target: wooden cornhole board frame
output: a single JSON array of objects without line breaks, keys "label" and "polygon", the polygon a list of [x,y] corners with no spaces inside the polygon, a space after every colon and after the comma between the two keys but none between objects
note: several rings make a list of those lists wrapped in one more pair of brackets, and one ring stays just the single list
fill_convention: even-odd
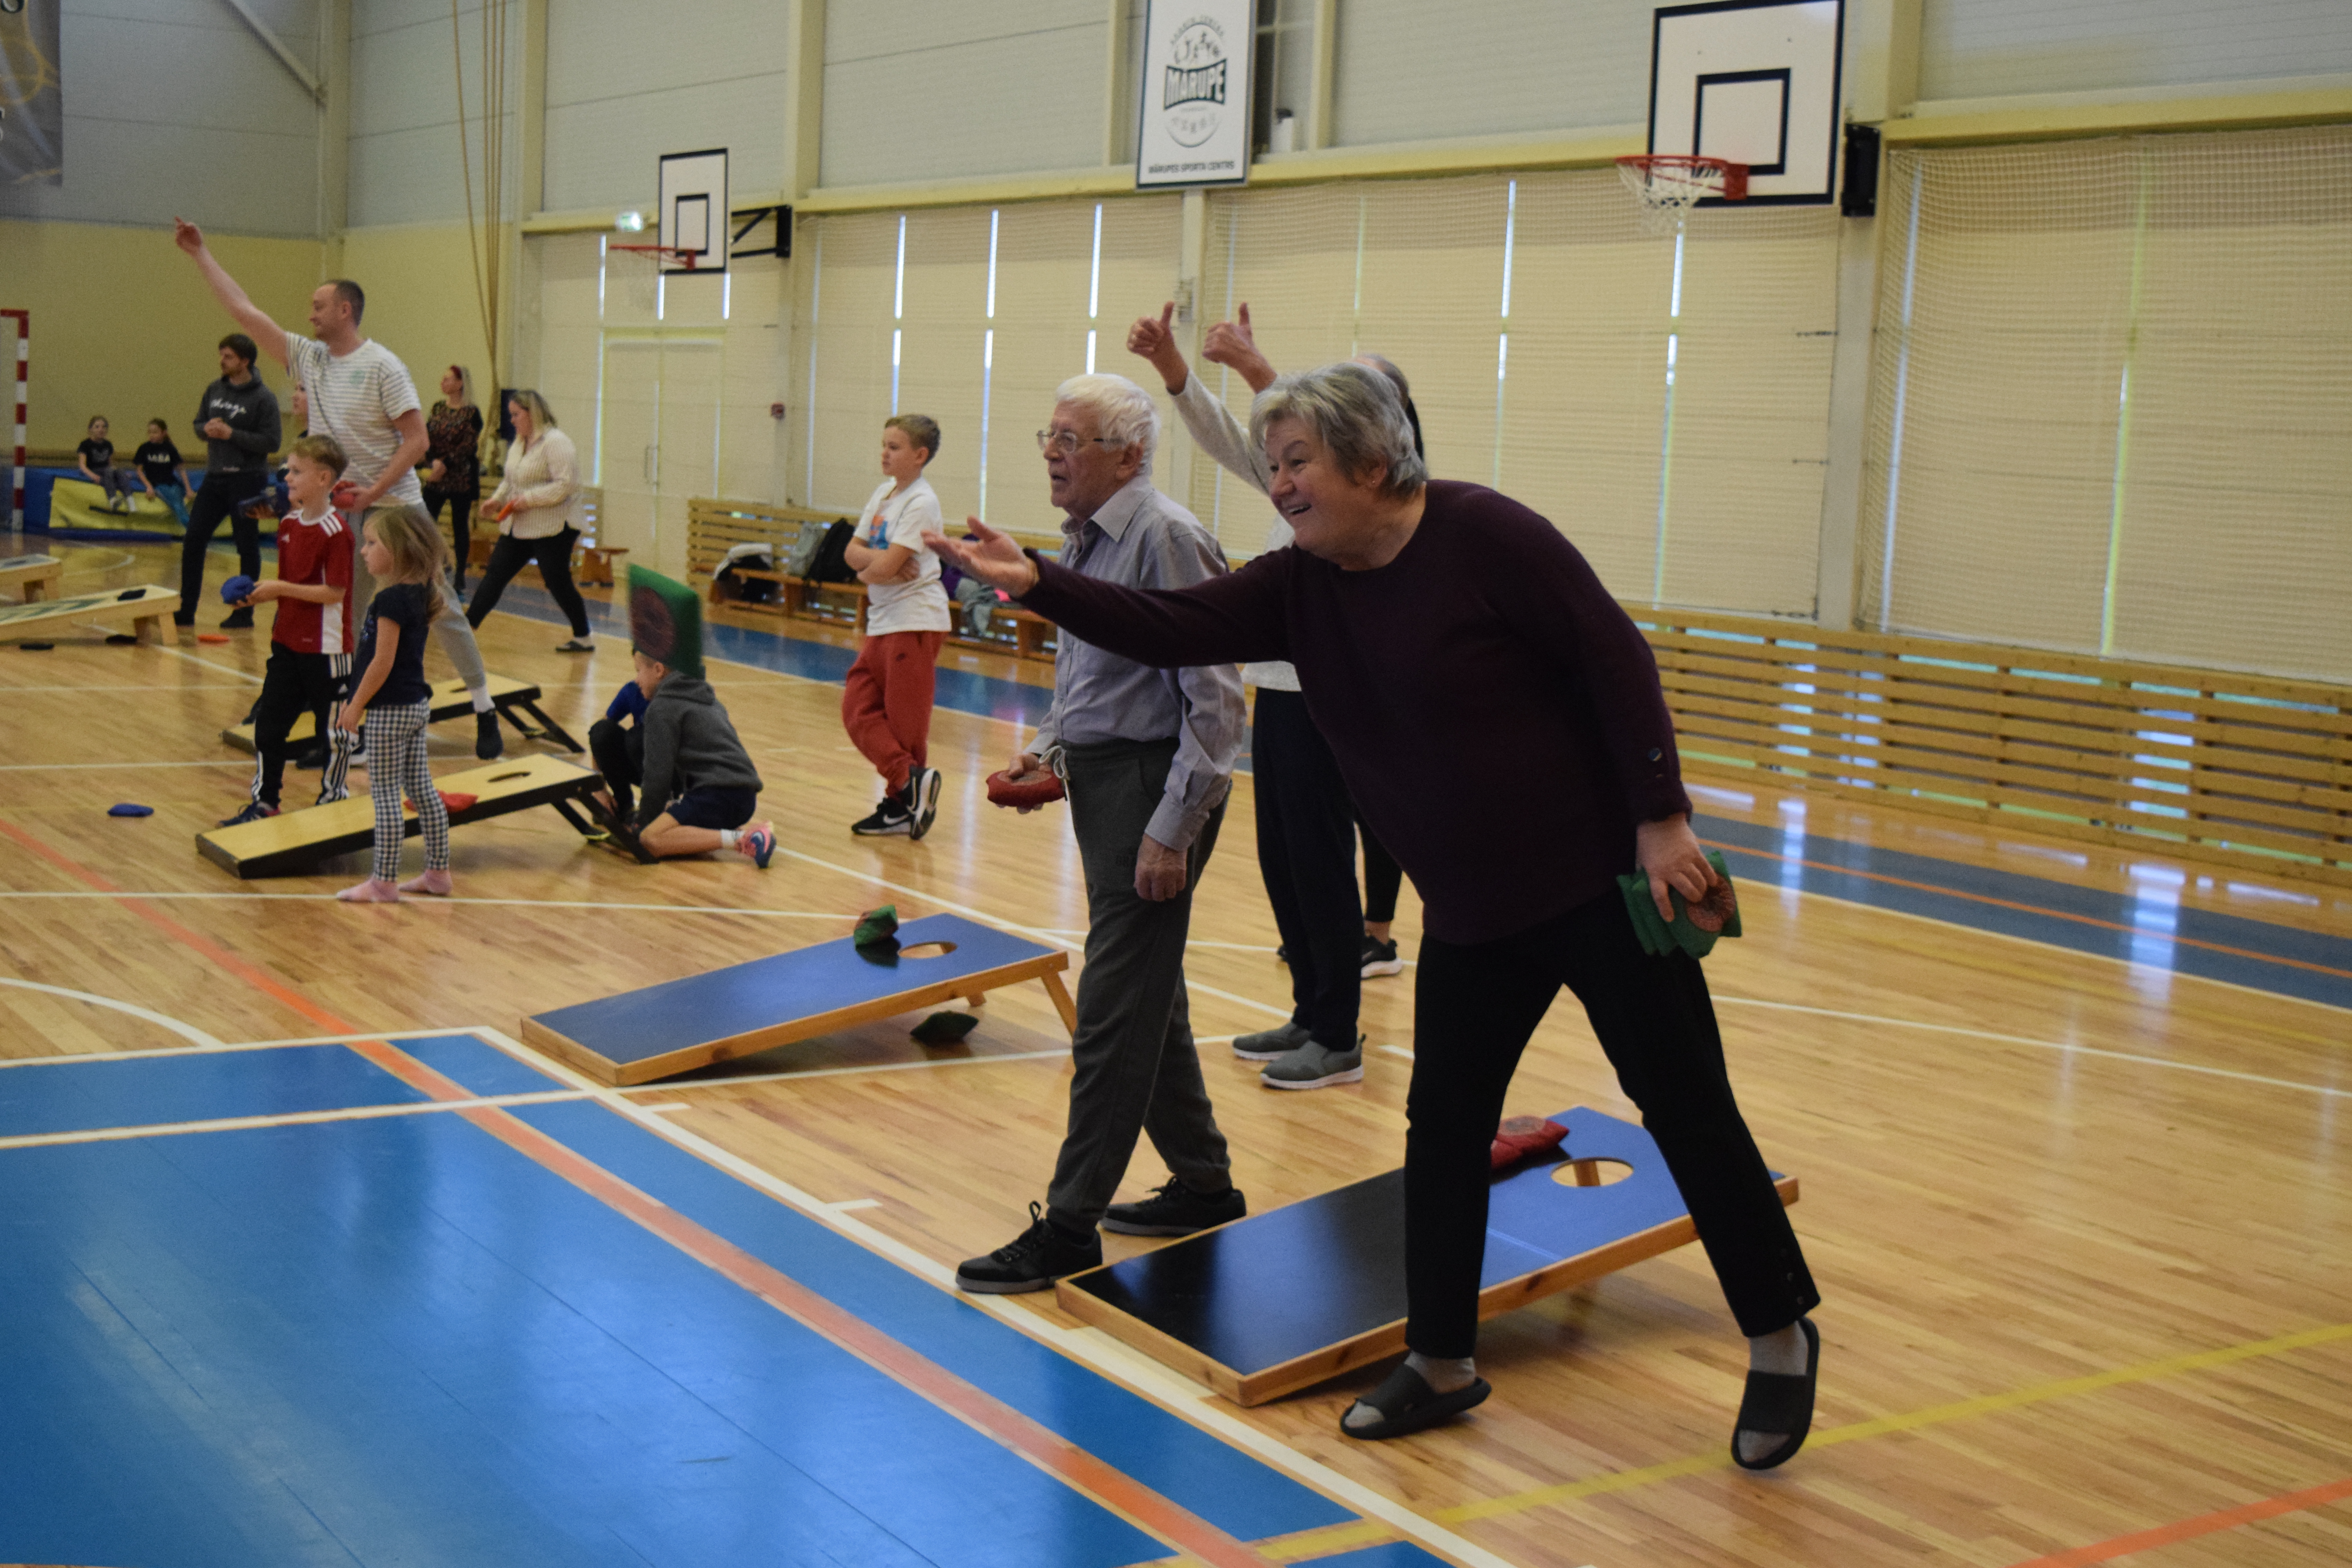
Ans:
[{"label": "wooden cornhole board frame", "polygon": [[0,586],[16,586],[24,604],[32,604],[54,597],[64,574],[64,564],[61,559],[47,554],[36,553],[0,559]]},{"label": "wooden cornhole board frame", "polygon": [[[538,704],[542,693],[540,687],[492,674],[487,679],[494,710],[527,740],[550,739],[576,755],[584,750],[572,737],[541,710]],[[439,723],[472,714],[471,694],[460,679],[436,682],[431,689],[429,722]],[[247,721],[222,730],[221,740],[248,754],[255,751],[254,726]],[[307,710],[297,716],[288,733],[289,744],[310,742],[316,734],[313,715]],[[541,727],[535,731],[514,715],[517,709],[527,714]]]},{"label": "wooden cornhole board frame", "polygon": [[[373,843],[373,799],[362,793],[341,801],[290,811],[256,822],[210,829],[196,836],[197,847],[203,855],[241,879],[300,874],[334,857],[366,850]],[[551,805],[585,837],[601,831],[572,804],[586,800],[603,786],[599,774],[562,758],[541,754],[502,761],[434,779],[443,795],[472,795],[474,805],[450,814],[451,829],[541,805]],[[413,805],[404,805],[404,837],[417,837],[422,830]]]},{"label": "wooden cornhole board frame", "polygon": [[18,604],[0,605],[0,644],[47,639],[71,625],[102,627],[129,621],[141,643],[154,643],[163,640],[166,622],[178,609],[181,598],[175,590],[152,585],[59,598],[43,598]]},{"label": "wooden cornhole board frame", "polygon": [[[1193,1235],[1150,1252],[1063,1279],[1056,1286],[1058,1306],[1242,1406],[1256,1405],[1404,1350],[1403,1172],[1392,1171],[1335,1191]],[[1654,1144],[1641,1127],[1580,1106],[1550,1118],[1569,1127],[1565,1158],[1556,1156],[1500,1175],[1493,1185],[1477,1315],[1486,1319],[1681,1247],[1697,1237],[1695,1226]],[[1796,1178],[1773,1175],[1784,1206],[1800,1195]],[[1632,1166],[1623,1180],[1601,1184],[1601,1161]]]},{"label": "wooden cornhole board frame", "polygon": [[[845,938],[524,1018],[520,1030],[523,1041],[606,1085],[626,1088],[957,998],[977,1003],[986,992],[1034,978],[1043,984],[1067,1028],[1076,1031],[1076,1008],[1060,976],[1068,965],[1067,953],[951,914],[908,921],[897,933],[902,950],[895,965],[869,962]],[[912,952],[930,944],[949,944],[953,951],[933,957]]]}]

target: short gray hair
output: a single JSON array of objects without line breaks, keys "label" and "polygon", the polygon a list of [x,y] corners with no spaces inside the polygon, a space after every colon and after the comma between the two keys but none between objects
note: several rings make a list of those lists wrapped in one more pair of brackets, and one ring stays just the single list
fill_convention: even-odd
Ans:
[{"label": "short gray hair", "polygon": [[1134,381],[1113,374],[1087,374],[1066,379],[1055,391],[1056,404],[1075,404],[1096,414],[1103,437],[1123,447],[1139,447],[1142,458],[1148,465],[1156,448],[1160,422],[1157,407],[1150,395]]},{"label": "short gray hair", "polygon": [[1276,420],[1293,419],[1307,425],[1344,473],[1354,479],[1378,464],[1386,466],[1382,492],[1402,498],[1420,491],[1428,477],[1401,393],[1390,376],[1353,362],[1345,362],[1279,377],[1255,398],[1251,414],[1252,440],[1263,448],[1268,427]]}]

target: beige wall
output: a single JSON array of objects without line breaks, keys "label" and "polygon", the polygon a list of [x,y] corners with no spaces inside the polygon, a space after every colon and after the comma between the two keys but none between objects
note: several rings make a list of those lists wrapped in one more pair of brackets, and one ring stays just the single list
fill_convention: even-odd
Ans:
[{"label": "beige wall", "polygon": [[460,223],[353,228],[343,237],[341,269],[367,291],[367,334],[402,358],[416,382],[419,396],[428,409],[441,395],[436,386],[446,365],[461,363],[473,373],[487,420],[495,392],[466,227]]},{"label": "beige wall", "polygon": [[[204,447],[192,430],[193,415],[205,385],[218,374],[215,344],[235,325],[214,301],[197,272],[162,230],[92,224],[0,220],[0,306],[30,308],[32,337],[28,444],[36,453],[70,453],[90,416],[108,416],[116,445],[126,452],[140,441],[148,417],[166,417],[183,454],[200,458]],[[281,321],[300,326],[321,270],[322,250],[318,240],[217,237],[212,240],[215,252],[261,307]],[[264,360],[264,378],[284,396],[285,372]]]}]

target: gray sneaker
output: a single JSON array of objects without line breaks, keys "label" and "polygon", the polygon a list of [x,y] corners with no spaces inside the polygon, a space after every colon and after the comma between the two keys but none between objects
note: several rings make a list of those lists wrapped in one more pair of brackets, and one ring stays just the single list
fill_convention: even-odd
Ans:
[{"label": "gray sneaker", "polygon": [[1311,1035],[1293,1021],[1272,1029],[1236,1037],[1233,1042],[1233,1050],[1235,1057],[1244,1060],[1271,1062],[1284,1057],[1311,1043]]},{"label": "gray sneaker", "polygon": [[1265,1087],[1280,1089],[1310,1089],[1362,1080],[1362,1050],[1364,1037],[1360,1035],[1352,1050],[1333,1051],[1310,1039],[1306,1044],[1271,1062],[1260,1075]]}]

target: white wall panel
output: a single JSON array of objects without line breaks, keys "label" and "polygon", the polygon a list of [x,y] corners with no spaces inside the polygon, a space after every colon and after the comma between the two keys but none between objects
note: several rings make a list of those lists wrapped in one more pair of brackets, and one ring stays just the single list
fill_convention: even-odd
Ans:
[{"label": "white wall panel", "polygon": [[[114,0],[103,5],[69,6],[61,18],[65,147],[64,184],[0,189],[0,216],[155,226],[179,211],[223,230],[280,236],[317,235],[319,113],[305,89],[226,5]],[[308,58],[316,53],[315,0],[271,0],[257,9],[295,54]]]},{"label": "white wall panel", "polygon": [[828,185],[888,183],[1092,165],[1101,163],[1108,18],[1101,0],[1020,0],[983,7],[937,1],[887,7],[835,0],[828,5],[821,180]]},{"label": "white wall panel", "polygon": [[1922,15],[1921,98],[1930,100],[2152,88],[2214,81],[2352,72],[2352,6],[2342,0],[1925,0]]},{"label": "white wall panel", "polygon": [[1652,6],[1625,0],[1496,0],[1435,10],[1414,0],[1339,0],[1333,81],[1335,144],[1356,144],[1621,124],[1647,119]]},{"label": "white wall panel", "polygon": [[542,205],[551,210],[655,203],[657,160],[662,153],[723,146],[730,151],[730,184],[740,194],[769,193],[782,187],[788,40],[780,6],[744,0],[709,0],[653,11],[621,0],[550,0],[547,61],[546,184]]},{"label": "white wall panel", "polygon": [[[466,181],[457,122],[458,61],[462,58],[476,210],[479,213],[484,174],[481,157],[481,5],[474,0],[461,7],[454,35],[449,10],[423,0],[355,0],[352,23],[349,219],[352,227],[433,221],[462,221],[466,213]],[[512,216],[529,199],[519,190],[520,123],[511,107],[506,118],[507,185],[504,216]],[[509,106],[519,102],[521,90],[522,7],[509,8],[506,93]]]}]

